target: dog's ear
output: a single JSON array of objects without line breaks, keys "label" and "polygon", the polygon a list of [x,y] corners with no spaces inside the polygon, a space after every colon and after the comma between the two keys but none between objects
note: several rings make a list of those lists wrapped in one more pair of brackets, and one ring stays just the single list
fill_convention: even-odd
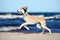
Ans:
[{"label": "dog's ear", "polygon": [[27,7],[23,7],[23,9],[26,13],[27,10]]}]

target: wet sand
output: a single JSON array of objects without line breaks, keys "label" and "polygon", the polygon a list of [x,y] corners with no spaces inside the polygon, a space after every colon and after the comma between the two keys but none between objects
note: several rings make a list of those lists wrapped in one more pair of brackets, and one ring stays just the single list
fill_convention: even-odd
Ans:
[{"label": "wet sand", "polygon": [[40,33],[26,33],[28,34],[17,32],[0,32],[0,40],[60,40],[60,33],[54,33],[50,34],[48,33],[44,34]]}]

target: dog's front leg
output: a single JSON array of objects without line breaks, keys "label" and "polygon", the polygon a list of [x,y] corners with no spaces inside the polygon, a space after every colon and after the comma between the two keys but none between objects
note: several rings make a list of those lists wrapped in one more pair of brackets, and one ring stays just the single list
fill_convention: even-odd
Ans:
[{"label": "dog's front leg", "polygon": [[26,26],[23,26],[28,30],[30,29]]},{"label": "dog's front leg", "polygon": [[17,29],[22,29],[20,28],[24,27],[29,30],[26,26],[27,24],[28,26],[28,23],[24,23]]}]

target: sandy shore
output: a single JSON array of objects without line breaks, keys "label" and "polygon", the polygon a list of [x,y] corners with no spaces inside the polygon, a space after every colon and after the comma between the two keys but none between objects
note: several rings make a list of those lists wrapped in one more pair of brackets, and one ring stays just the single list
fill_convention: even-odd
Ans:
[{"label": "sandy shore", "polygon": [[50,33],[45,34],[37,33],[31,33],[27,34],[15,32],[0,32],[0,40],[60,40],[60,33],[56,33],[48,34]]}]

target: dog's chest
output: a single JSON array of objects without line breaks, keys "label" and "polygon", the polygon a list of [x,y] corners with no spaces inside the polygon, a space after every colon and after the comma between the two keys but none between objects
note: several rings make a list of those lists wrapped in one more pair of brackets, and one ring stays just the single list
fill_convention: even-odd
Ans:
[{"label": "dog's chest", "polygon": [[31,20],[27,17],[24,17],[25,22],[26,21]]}]

